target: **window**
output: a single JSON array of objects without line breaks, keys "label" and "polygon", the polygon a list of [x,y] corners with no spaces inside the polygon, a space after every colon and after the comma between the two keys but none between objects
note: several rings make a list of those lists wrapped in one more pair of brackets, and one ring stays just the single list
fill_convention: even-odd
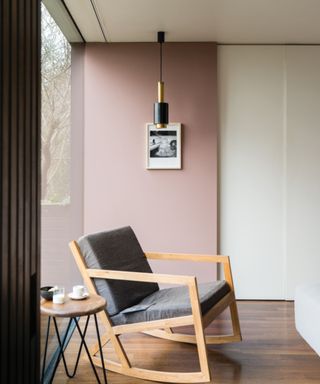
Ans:
[{"label": "window", "polygon": [[41,136],[42,154],[41,164],[42,178],[41,196],[42,204],[50,205],[54,204],[65,205],[70,203],[70,174],[71,152],[70,142],[71,122],[71,47],[59,28],[43,4],[42,5],[42,38],[41,59],[42,65],[41,69],[42,81],[42,132]]}]

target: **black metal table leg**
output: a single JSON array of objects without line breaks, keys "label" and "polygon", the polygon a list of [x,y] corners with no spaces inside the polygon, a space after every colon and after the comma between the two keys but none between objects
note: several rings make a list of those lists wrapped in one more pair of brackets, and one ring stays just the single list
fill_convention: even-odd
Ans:
[{"label": "black metal table leg", "polygon": [[59,354],[56,361],[52,375],[51,381],[50,382],[52,383],[56,371],[60,361],[62,357],[67,376],[68,374],[68,372],[65,359],[63,350],[72,321],[72,318],[70,318],[62,343],[61,342],[61,341],[58,329],[56,319],[57,318],[53,317],[54,326],[55,326],[56,335],[58,340],[59,346]]},{"label": "black metal table leg", "polygon": [[106,372],[105,367],[103,355],[103,351],[102,348],[100,335],[97,318],[96,314],[94,314],[94,318],[96,327],[96,331],[99,345],[100,354],[102,366],[104,378],[104,383],[107,384]]},{"label": "black metal table leg", "polygon": [[[73,378],[75,376],[78,366],[78,364],[80,359],[83,343],[83,341],[82,340],[79,349],[75,366],[73,373],[71,375],[67,375],[71,378]],[[87,318],[86,323],[84,328],[83,337],[85,338],[89,321],[90,319],[90,314]],[[74,318],[73,319],[76,323],[76,319]]]},{"label": "black metal table leg", "polygon": [[[56,335],[58,340],[59,348],[59,353],[55,364],[50,383],[53,381],[56,371],[61,359],[62,358],[66,374],[69,378],[73,378],[76,374],[81,354],[82,348],[84,346],[96,378],[98,383],[101,384],[101,382],[95,366],[86,343],[85,338],[90,318],[88,314],[85,325],[83,332],[82,332],[78,322],[78,319],[74,317],[70,319],[64,336],[62,342],[60,336],[58,327],[57,322],[55,316],[53,319]],[[64,353],[65,344],[70,328],[72,321],[74,321],[81,339],[81,341],[74,369],[70,375],[67,365]],[[104,379],[104,383],[107,384],[105,365],[103,357],[103,353],[99,329],[96,314],[94,314],[95,323],[97,336],[99,345],[100,354],[102,366]],[[41,383],[43,383],[44,377],[46,357],[47,355],[48,342],[50,327],[51,316],[49,316],[48,321],[46,338],[42,370]]]},{"label": "black metal table leg", "polygon": [[101,384],[100,380],[98,375],[94,364],[92,360],[92,358],[90,354],[89,350],[85,341],[84,335],[82,333],[79,325],[77,320],[74,317],[74,320],[76,324],[78,331],[84,346],[88,357],[93,370],[97,380],[99,384]]},{"label": "black metal table leg", "polygon": [[48,344],[48,340],[49,336],[50,326],[51,316],[49,316],[48,319],[47,328],[46,337],[44,353],[43,362],[41,378],[41,383],[43,383],[45,370],[46,359]]},{"label": "black metal table leg", "polygon": [[[59,344],[60,350],[59,357],[57,361],[58,365],[61,358],[62,357],[65,370],[66,374],[69,378],[73,378],[75,376],[78,366],[83,344],[83,340],[81,341],[73,373],[70,374],[67,366],[64,354],[64,350],[65,342],[72,320],[76,321],[75,317],[70,319],[70,324],[67,329],[66,334],[62,343],[60,337],[55,317],[54,319],[54,323],[57,337]],[[87,318],[83,334],[84,339],[86,334],[88,325],[90,318],[90,314]]]}]

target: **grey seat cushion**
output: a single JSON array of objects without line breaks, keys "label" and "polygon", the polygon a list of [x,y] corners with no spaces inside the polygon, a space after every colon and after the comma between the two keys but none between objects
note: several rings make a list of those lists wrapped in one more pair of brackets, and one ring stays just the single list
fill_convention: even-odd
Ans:
[{"label": "grey seat cushion", "polygon": [[[132,323],[156,320],[187,315],[191,315],[191,305],[189,297],[189,292],[187,286],[181,286],[172,288],[162,289],[151,294],[136,305],[126,309],[116,315],[112,316],[111,319],[114,325],[128,324]],[[216,282],[199,284],[198,283],[199,297],[201,305],[202,314],[207,313],[209,309],[213,306],[230,291],[229,285],[224,281],[214,281]]]},{"label": "grey seat cushion", "polygon": [[[125,271],[153,273],[141,247],[131,227],[125,227],[111,231],[96,233],[82,237],[78,241],[79,246],[88,268],[95,269],[103,269]],[[106,299],[108,307],[108,312],[110,316],[114,315],[126,308],[133,306],[151,294],[159,290],[158,284],[152,283],[99,279],[94,280],[98,293]]]}]

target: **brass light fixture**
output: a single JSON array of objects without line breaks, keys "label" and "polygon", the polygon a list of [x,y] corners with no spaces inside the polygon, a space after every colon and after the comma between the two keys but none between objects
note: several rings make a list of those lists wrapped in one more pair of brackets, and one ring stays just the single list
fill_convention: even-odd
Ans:
[{"label": "brass light fixture", "polygon": [[164,102],[164,83],[162,80],[162,44],[164,43],[165,39],[165,32],[161,31],[159,32],[158,33],[158,42],[160,45],[160,81],[158,81],[158,102],[154,103],[154,124],[155,124],[157,128],[166,128],[167,125],[169,120],[168,119],[168,112],[169,108],[168,103]]}]

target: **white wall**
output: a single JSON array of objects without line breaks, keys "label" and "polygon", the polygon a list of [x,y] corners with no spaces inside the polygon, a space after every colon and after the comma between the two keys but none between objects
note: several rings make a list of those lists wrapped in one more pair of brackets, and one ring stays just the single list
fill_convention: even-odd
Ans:
[{"label": "white wall", "polygon": [[282,72],[283,56],[282,47],[219,46],[219,58],[218,77],[219,81],[220,123],[220,252],[231,256],[232,260],[237,294],[239,298],[269,298],[278,299],[283,297],[283,227],[282,223],[283,203],[283,80]]},{"label": "white wall", "polygon": [[320,281],[320,145],[320,47],[290,47],[286,48],[287,66],[287,188],[286,200],[287,206],[286,224],[287,228],[287,288],[288,296],[291,296],[296,284],[306,281]]},{"label": "white wall", "polygon": [[289,299],[293,297],[295,287],[299,282],[317,278],[320,265],[320,247],[317,220],[320,207],[320,183],[319,172],[320,156],[319,110],[317,103],[320,98],[320,47],[248,46],[220,46],[218,54],[218,68],[220,111],[220,252],[232,257],[237,296],[246,299]]}]

